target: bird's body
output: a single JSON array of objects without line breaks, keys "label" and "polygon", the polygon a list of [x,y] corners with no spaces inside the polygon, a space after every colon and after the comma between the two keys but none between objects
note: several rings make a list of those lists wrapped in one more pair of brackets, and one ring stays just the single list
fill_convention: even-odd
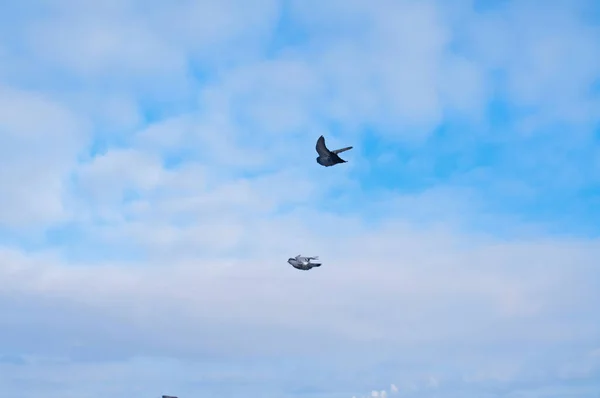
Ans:
[{"label": "bird's body", "polygon": [[344,163],[348,162],[339,157],[338,154],[345,151],[349,150],[353,148],[352,146],[347,147],[331,151],[326,147],[325,140],[322,134],[318,139],[316,145],[316,150],[319,155],[316,159],[317,163],[323,166],[328,167],[333,166],[340,163]]},{"label": "bird's body", "polygon": [[287,262],[295,268],[297,269],[304,270],[309,270],[313,268],[313,267],[317,267],[321,266],[321,263],[311,263],[311,260],[317,260],[319,256],[313,257],[306,257],[299,255],[293,258],[289,258]]}]

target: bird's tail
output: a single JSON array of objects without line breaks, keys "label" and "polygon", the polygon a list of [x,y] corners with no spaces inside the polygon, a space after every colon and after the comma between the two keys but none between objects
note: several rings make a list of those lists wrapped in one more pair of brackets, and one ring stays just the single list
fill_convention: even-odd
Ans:
[{"label": "bird's tail", "polygon": [[312,263],[310,264],[314,267],[319,267],[323,264],[319,263]]},{"label": "bird's tail", "polygon": [[346,147],[344,148],[338,149],[331,151],[331,152],[335,154],[339,154],[339,153],[347,151],[353,148],[352,146],[348,146],[350,147]]}]

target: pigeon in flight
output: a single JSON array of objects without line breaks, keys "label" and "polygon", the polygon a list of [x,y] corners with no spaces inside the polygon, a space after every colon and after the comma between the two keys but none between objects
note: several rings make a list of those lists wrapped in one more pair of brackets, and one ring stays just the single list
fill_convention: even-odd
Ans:
[{"label": "pigeon in flight", "polygon": [[304,257],[300,255],[297,256],[293,258],[289,258],[287,262],[295,268],[297,269],[304,270],[309,270],[314,267],[317,267],[321,266],[321,263],[311,263],[311,260],[318,260],[318,256],[314,257]]},{"label": "pigeon in flight", "polygon": [[349,150],[353,148],[352,146],[347,147],[330,151],[326,146],[324,137],[321,135],[318,139],[316,145],[316,150],[319,155],[316,160],[319,164],[326,167],[333,166],[337,164],[347,162],[339,157],[338,154],[345,151]]}]

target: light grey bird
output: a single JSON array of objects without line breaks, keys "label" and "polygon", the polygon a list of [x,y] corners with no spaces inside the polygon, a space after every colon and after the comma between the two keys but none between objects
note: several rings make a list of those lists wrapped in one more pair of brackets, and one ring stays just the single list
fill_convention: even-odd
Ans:
[{"label": "light grey bird", "polygon": [[311,263],[311,260],[318,260],[318,256],[312,257],[306,257],[299,255],[297,255],[297,256],[293,258],[289,258],[287,262],[295,268],[297,269],[304,270],[309,270],[314,267],[318,267],[321,266],[321,263]]},{"label": "light grey bird", "polygon": [[326,146],[324,137],[321,135],[318,139],[316,145],[316,150],[319,155],[316,160],[319,164],[323,166],[328,167],[341,163],[347,162],[339,157],[338,154],[345,151],[349,150],[353,148],[352,146],[347,147],[330,151]]}]

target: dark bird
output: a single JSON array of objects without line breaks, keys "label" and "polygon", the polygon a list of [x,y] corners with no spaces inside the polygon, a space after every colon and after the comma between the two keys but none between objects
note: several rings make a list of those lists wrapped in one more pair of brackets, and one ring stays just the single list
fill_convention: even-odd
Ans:
[{"label": "dark bird", "polygon": [[348,162],[339,157],[338,154],[345,151],[352,149],[353,147],[351,146],[331,151],[326,147],[325,140],[322,134],[318,139],[316,145],[316,150],[319,155],[316,159],[319,164],[326,167],[332,166],[340,163],[344,163]]}]

